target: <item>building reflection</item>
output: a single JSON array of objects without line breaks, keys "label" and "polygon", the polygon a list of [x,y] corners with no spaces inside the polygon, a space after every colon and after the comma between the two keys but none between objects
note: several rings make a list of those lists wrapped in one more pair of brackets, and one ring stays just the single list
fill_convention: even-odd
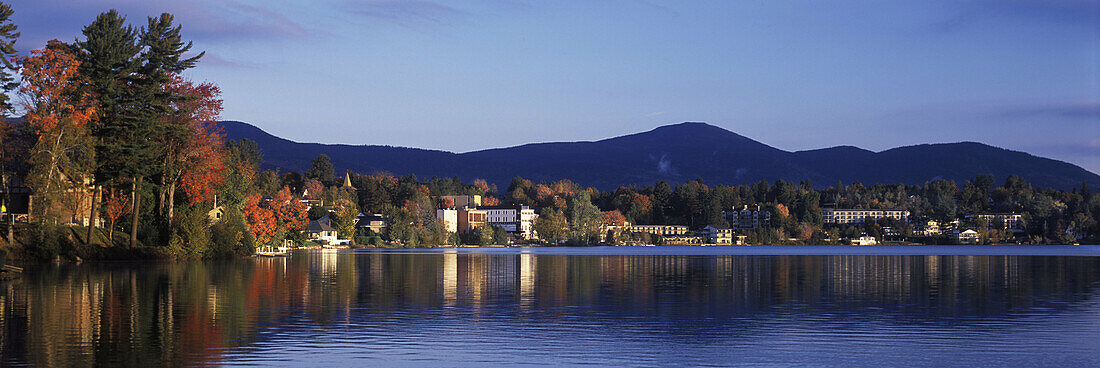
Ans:
[{"label": "building reflection", "polygon": [[[891,316],[896,323],[924,323],[941,318],[1013,318],[1021,308],[1067,308],[1094,295],[1100,280],[1100,260],[1090,257],[944,256],[659,256],[638,255],[579,256],[520,254],[483,254],[446,251],[435,253],[303,253],[287,258],[263,258],[232,261],[149,264],[43,266],[29,270],[22,280],[0,284],[0,358],[4,365],[66,366],[81,365],[143,365],[150,366],[217,365],[225,353],[249,346],[271,332],[331,325],[363,326],[368,321],[448,310],[480,316],[491,312],[550,319],[581,307],[607,318],[638,316],[657,317],[682,315],[705,318],[720,326],[739,318],[766,317],[778,307],[803,308],[805,313],[858,316],[872,314]],[[406,328],[433,322],[411,318]]]}]

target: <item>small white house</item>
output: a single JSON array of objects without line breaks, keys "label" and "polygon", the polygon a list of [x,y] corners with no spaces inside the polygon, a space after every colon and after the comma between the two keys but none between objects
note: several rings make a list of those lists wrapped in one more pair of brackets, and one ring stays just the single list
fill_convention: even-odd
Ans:
[{"label": "small white house", "polygon": [[973,244],[978,242],[979,237],[978,232],[972,229],[969,229],[961,232],[955,231],[954,234],[958,244]]},{"label": "small white house", "polygon": [[311,240],[321,240],[325,241],[329,244],[335,244],[339,242],[337,231],[330,226],[329,221],[329,216],[325,214],[325,216],[317,220],[310,221],[306,232],[310,239]]},{"label": "small white house", "polygon": [[860,238],[855,238],[851,240],[851,245],[862,245],[860,246],[876,245],[878,244],[876,238],[871,236],[864,234],[859,237]]}]

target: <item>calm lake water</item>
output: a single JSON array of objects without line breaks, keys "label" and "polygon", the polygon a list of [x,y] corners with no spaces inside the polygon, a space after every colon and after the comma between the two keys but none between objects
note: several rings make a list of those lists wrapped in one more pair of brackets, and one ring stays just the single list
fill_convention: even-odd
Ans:
[{"label": "calm lake water", "polygon": [[104,263],[29,267],[21,279],[0,284],[0,365],[61,366],[482,366],[490,365],[701,366],[749,365],[774,366],[1100,366],[1100,247],[717,247],[420,249],[414,250],[302,251],[291,257],[180,263]]}]

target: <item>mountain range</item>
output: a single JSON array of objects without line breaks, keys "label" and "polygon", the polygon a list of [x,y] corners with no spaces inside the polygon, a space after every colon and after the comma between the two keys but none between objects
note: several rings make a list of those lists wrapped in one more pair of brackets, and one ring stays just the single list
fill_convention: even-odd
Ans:
[{"label": "mountain range", "polygon": [[731,185],[756,183],[759,179],[800,181],[808,178],[818,187],[858,181],[866,185],[881,183],[919,184],[936,179],[949,179],[960,183],[980,174],[992,174],[999,183],[1009,175],[1021,176],[1034,186],[1067,189],[1080,187],[1083,182],[1100,183],[1100,176],[1073,164],[973,142],[926,144],[901,147],[875,152],[851,146],[843,146],[794,152],[778,149],[713,125],[691,122],[664,126],[645,132],[594,141],[537,143],[463,153],[389,146],[301,143],[274,136],[253,125],[236,121],[223,121],[220,125],[229,140],[249,139],[256,142],[263,153],[262,168],[304,172],[311,167],[311,161],[321,153],[329,156],[339,176],[346,171],[365,173],[385,171],[398,175],[414,174],[421,178],[458,176],[467,182],[478,177],[505,187],[515,175],[538,182],[570,179],[582,185],[605,189],[632,184],[647,185],[659,180],[675,183],[702,178],[706,183]]}]

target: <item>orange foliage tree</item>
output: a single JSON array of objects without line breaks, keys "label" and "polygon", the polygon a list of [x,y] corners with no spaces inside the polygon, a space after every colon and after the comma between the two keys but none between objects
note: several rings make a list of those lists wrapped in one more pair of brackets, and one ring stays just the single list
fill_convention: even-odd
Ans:
[{"label": "orange foliage tree", "polygon": [[129,212],[130,208],[130,198],[124,194],[118,194],[106,199],[105,207],[106,211],[106,215],[108,222],[108,244],[113,244],[113,231],[118,220]]},{"label": "orange foliage tree", "polygon": [[495,206],[500,205],[500,200],[497,198],[492,196],[488,196],[483,199],[483,201],[484,205],[489,206]]},{"label": "orange foliage tree", "polygon": [[316,200],[321,199],[324,192],[324,185],[319,181],[314,179],[310,179],[304,183],[304,192],[307,199]]},{"label": "orange foliage tree", "polygon": [[308,225],[308,210],[306,205],[293,196],[289,188],[284,186],[284,188],[277,192],[269,203],[271,211],[276,219],[277,225],[289,231],[305,231]]},{"label": "orange foliage tree", "polygon": [[626,218],[620,211],[616,210],[612,210],[603,213],[605,224],[611,226],[624,226],[626,222]]},{"label": "orange foliage tree", "polygon": [[80,62],[72,46],[52,39],[45,49],[35,50],[28,56],[15,59],[21,68],[22,82],[20,93],[25,111],[24,119],[37,135],[38,139],[31,151],[29,161],[33,166],[28,180],[36,189],[44,205],[38,206],[44,213],[43,218],[56,220],[54,203],[64,198],[57,198],[74,186],[84,184],[71,179],[84,178],[91,169],[92,145],[85,128],[96,114],[93,96],[80,88],[83,81],[78,72]]},{"label": "orange foliage tree", "polygon": [[165,135],[166,158],[164,179],[167,189],[168,218],[173,217],[175,190],[178,183],[186,195],[190,204],[206,202],[210,200],[224,180],[226,168],[225,152],[222,148],[224,144],[224,136],[215,123],[222,110],[221,90],[212,83],[196,84],[173,73],[169,81],[163,88],[169,94],[180,97],[171,104],[172,111],[165,118],[170,134]]},{"label": "orange foliage tree", "polygon": [[271,242],[278,230],[278,224],[275,216],[272,211],[261,204],[262,201],[260,195],[254,193],[247,198],[243,211],[242,211],[249,225],[250,230],[254,236],[258,244],[263,245],[267,245]]},{"label": "orange foliage tree", "polygon": [[473,183],[474,187],[477,188],[480,192],[480,194],[484,194],[489,192],[490,188],[486,180],[482,179],[476,179]]}]

